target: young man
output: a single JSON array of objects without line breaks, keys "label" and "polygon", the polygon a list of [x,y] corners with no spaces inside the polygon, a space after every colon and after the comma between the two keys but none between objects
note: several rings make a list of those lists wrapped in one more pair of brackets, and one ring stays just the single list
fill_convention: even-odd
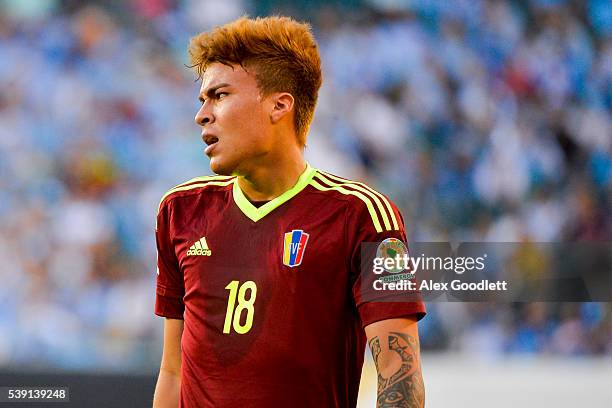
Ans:
[{"label": "young man", "polygon": [[367,337],[379,372],[378,407],[423,407],[424,391],[420,365],[417,320],[426,314],[422,302],[370,302],[362,296],[361,244],[393,238],[406,241],[402,219],[396,207],[384,196],[361,183],[350,181],[310,167],[302,155],[321,83],[320,61],[316,43],[307,25],[280,16],[253,20],[243,18],[192,39],[189,51],[192,63],[202,80],[200,95],[201,107],[194,118],[200,126],[214,176],[196,178],[170,190],[161,200],[157,221],[158,272],[155,314],[165,317],[163,354],[153,407],[355,407]]}]

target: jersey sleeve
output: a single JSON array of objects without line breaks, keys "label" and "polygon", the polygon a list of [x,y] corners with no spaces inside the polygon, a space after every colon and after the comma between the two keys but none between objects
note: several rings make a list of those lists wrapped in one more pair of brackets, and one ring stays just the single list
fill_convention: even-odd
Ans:
[{"label": "jersey sleeve", "polygon": [[[406,296],[373,290],[373,282],[379,278],[372,270],[372,263],[377,246],[386,239],[393,238],[401,240],[408,248],[403,219],[399,211],[392,202],[388,201],[387,212],[389,227],[384,223],[379,211],[380,207],[367,209],[365,205],[357,206],[350,211],[347,226],[350,263],[352,282],[352,294],[363,327],[375,322],[392,318],[415,317],[418,321],[426,315],[426,308],[418,293],[412,292]],[[396,229],[391,215],[388,211],[390,206],[397,225]],[[373,218],[378,217],[378,226],[374,225]]]},{"label": "jersey sleeve", "polygon": [[184,307],[183,297],[185,292],[183,276],[172,243],[170,223],[172,214],[168,200],[162,204],[157,217],[156,232],[157,260],[157,276],[155,310],[155,314],[164,317],[179,319],[183,319]]}]

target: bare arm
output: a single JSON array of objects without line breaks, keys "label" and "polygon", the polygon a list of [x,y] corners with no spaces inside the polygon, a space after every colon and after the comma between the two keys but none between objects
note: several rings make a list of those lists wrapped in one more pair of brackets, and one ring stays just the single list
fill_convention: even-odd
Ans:
[{"label": "bare arm", "polygon": [[184,320],[166,318],[164,324],[164,341],[162,358],[160,370],[154,396],[153,408],[178,408],[181,378],[181,340],[183,329]]},{"label": "bare arm", "polygon": [[415,319],[390,319],[373,323],[365,328],[366,333],[378,373],[377,408],[424,408],[425,392],[421,368],[418,334],[418,327]]}]

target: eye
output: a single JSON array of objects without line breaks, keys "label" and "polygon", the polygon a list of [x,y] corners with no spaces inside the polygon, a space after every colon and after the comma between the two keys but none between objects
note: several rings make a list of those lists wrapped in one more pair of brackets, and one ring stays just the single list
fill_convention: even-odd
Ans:
[{"label": "eye", "polygon": [[219,99],[220,99],[228,95],[228,92],[219,92],[214,95]]}]

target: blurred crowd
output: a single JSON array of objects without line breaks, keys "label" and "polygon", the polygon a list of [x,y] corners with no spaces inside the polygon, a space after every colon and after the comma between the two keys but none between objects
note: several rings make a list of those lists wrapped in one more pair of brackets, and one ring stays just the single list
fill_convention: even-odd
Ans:
[{"label": "blurred crowd", "polygon": [[[253,15],[279,11],[310,20],[320,45],[324,70],[324,83],[308,141],[307,157],[312,164],[343,176],[364,180],[389,196],[402,208],[410,241],[476,241],[499,242],[610,241],[612,236],[612,11],[609,0],[570,1],[566,0],[497,1],[389,0],[322,2],[258,2],[252,4],[238,0],[133,0],[124,2],[0,1],[0,365],[36,365],[75,369],[139,369],[158,365],[162,321],[153,316],[155,272],[154,220],[159,199],[167,189],[191,177],[210,173],[194,118],[198,106],[196,77],[185,65],[189,37],[246,13]],[[612,305],[603,303],[538,303],[513,305],[432,303],[420,329],[425,350],[455,350],[497,356],[507,353],[581,355],[612,354]]]}]

